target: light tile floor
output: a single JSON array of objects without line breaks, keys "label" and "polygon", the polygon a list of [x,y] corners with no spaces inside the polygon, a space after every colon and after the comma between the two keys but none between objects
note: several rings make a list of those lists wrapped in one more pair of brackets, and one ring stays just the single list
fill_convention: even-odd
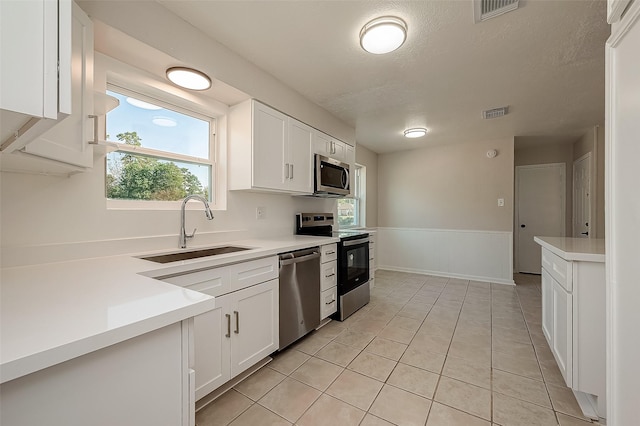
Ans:
[{"label": "light tile floor", "polygon": [[516,287],[511,286],[387,271],[377,271],[370,303],[344,322],[333,321],[276,356],[272,362],[197,413],[197,426],[230,425],[236,426],[287,425],[315,426],[319,425],[360,426],[388,425],[503,425],[573,425],[578,426],[595,425],[583,417],[572,393],[566,386],[541,330],[540,276],[516,274]]}]

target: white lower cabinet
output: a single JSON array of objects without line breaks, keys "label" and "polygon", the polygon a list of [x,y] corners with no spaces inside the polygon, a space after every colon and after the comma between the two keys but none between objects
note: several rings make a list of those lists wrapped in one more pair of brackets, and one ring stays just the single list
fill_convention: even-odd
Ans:
[{"label": "white lower cabinet", "polygon": [[194,317],[194,346],[195,400],[200,399],[277,350],[279,346],[279,309],[277,257],[269,257],[223,267],[166,278],[162,280],[216,296],[216,309]]},{"label": "white lower cabinet", "polygon": [[0,424],[10,426],[56,425],[83,426],[90,424],[96,426],[131,425],[142,426],[172,425],[193,426],[195,421],[189,381],[191,377],[188,364],[189,344],[188,319],[104,348],[2,384],[0,388]]},{"label": "white lower cabinet", "polygon": [[320,315],[322,320],[337,312],[337,243],[324,245],[320,247],[321,255],[320,280],[321,284],[320,291]]},{"label": "white lower cabinet", "polygon": [[572,362],[573,356],[572,343],[572,331],[573,327],[572,314],[572,296],[565,290],[561,286],[558,282],[552,279],[552,304],[553,326],[551,345],[551,349],[555,356],[559,368],[567,383],[572,383]]},{"label": "white lower cabinet", "polygon": [[593,418],[606,416],[606,381],[605,370],[606,360],[605,349],[606,345],[605,332],[605,268],[603,262],[566,260],[543,247],[542,252],[542,275],[541,279],[542,301],[542,330],[567,386],[573,390],[585,415]]}]

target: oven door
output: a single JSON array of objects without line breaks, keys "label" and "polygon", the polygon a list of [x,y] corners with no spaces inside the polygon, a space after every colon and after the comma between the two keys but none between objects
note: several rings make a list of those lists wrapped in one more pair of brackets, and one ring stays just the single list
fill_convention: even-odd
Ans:
[{"label": "oven door", "polygon": [[343,241],[339,243],[338,278],[338,294],[343,295],[357,287],[369,281],[369,237]]}]

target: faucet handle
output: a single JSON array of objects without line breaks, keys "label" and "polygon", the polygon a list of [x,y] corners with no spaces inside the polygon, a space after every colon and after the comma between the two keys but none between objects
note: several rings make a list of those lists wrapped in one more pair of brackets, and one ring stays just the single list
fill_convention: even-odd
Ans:
[{"label": "faucet handle", "polygon": [[193,232],[190,234],[186,234],[185,232],[185,237],[188,238],[193,238],[195,236],[197,229],[198,228],[194,228]]}]

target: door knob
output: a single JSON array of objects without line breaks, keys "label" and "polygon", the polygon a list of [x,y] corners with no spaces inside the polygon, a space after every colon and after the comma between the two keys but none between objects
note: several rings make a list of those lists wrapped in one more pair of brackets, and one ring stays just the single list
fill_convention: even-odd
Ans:
[{"label": "door knob", "polygon": [[524,224],[519,225],[522,227],[520,228],[524,228],[527,226]]}]

